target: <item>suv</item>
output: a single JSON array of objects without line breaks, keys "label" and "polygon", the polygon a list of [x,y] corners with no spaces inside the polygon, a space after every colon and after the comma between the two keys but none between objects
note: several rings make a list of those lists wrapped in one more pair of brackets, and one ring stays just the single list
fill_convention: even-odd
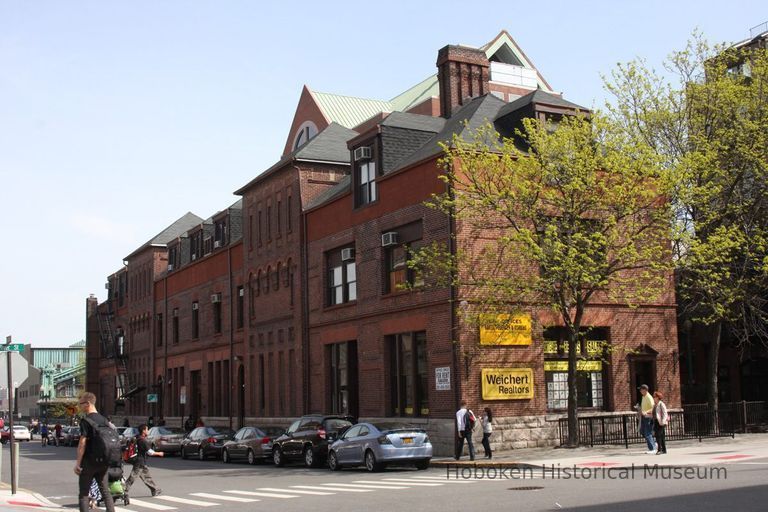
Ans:
[{"label": "suv", "polygon": [[332,442],[337,439],[339,435],[353,424],[350,417],[334,415],[305,415],[291,424],[285,433],[273,441],[272,456],[275,466],[282,466],[290,460],[297,460],[302,459],[307,467],[316,467],[327,458],[329,441]]}]

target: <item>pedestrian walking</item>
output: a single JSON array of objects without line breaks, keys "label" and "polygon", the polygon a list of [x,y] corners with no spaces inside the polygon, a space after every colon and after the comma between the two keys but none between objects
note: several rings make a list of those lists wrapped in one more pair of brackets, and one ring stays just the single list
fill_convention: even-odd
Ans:
[{"label": "pedestrian walking", "polygon": [[46,446],[48,445],[49,439],[49,432],[48,425],[44,423],[43,423],[40,428],[41,440],[41,446],[45,447]]},{"label": "pedestrian walking", "polygon": [[654,431],[658,448],[657,449],[656,454],[666,454],[665,430],[669,420],[669,416],[667,408],[663,400],[663,394],[659,391],[654,391],[653,396],[655,403],[653,411],[654,423]]},{"label": "pedestrian walking", "polygon": [[648,450],[645,454],[656,454],[656,447],[653,435],[653,427],[654,423],[653,416],[654,401],[652,396],[649,392],[649,387],[645,384],[643,384],[638,388],[642,396],[640,405],[641,421],[641,428],[640,432],[646,441]]},{"label": "pedestrian walking", "polygon": [[127,495],[136,477],[139,477],[150,490],[152,496],[160,495],[162,491],[157,485],[151,477],[147,463],[147,456],[153,456],[164,457],[164,452],[154,451],[146,437],[148,433],[148,427],[145,423],[138,427],[139,433],[136,439],[137,455],[133,463],[133,468],[130,475],[125,483],[124,492]]},{"label": "pedestrian walking", "polygon": [[74,471],[79,477],[79,512],[88,512],[90,508],[90,501],[89,494],[92,480],[96,480],[107,511],[111,512],[115,511],[114,503],[108,487],[107,477],[108,461],[98,455],[97,451],[100,447],[96,444],[102,444],[101,448],[107,448],[106,441],[97,429],[101,427],[108,427],[107,419],[98,413],[96,406],[96,397],[93,393],[84,392],[79,400],[78,405],[85,416],[85,420],[80,423],[80,439],[77,450],[77,459]]},{"label": "pedestrian walking", "polygon": [[483,415],[481,419],[481,423],[483,431],[482,445],[484,449],[486,458],[492,459],[492,451],[490,446],[489,439],[493,431],[492,420],[493,415],[491,409],[485,406]]},{"label": "pedestrian walking", "polygon": [[54,428],[55,436],[55,444],[57,447],[60,446],[61,442],[62,430],[62,426],[61,424],[57,422]]},{"label": "pedestrian walking", "polygon": [[461,400],[459,409],[456,413],[456,423],[458,436],[456,446],[455,460],[459,460],[462,455],[465,439],[467,443],[469,451],[470,460],[474,462],[475,454],[472,438],[472,434],[476,421],[474,414],[471,410],[467,408],[467,404],[466,400]]}]

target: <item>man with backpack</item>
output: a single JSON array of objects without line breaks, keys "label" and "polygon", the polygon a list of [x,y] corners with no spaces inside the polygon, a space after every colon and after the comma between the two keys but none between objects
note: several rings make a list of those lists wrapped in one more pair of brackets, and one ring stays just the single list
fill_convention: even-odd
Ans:
[{"label": "man with backpack", "polygon": [[[164,457],[164,452],[154,451],[146,438],[148,431],[148,427],[145,423],[138,427],[139,433],[135,440],[135,446],[134,448],[136,455],[133,459],[133,468],[130,475],[125,483],[124,492],[127,494],[135,479],[139,477],[150,490],[152,496],[160,495],[162,491],[157,485],[151,477],[147,463],[147,456],[155,456]],[[129,440],[126,456],[130,458],[131,445]]]},{"label": "man with backpack", "polygon": [[456,414],[456,422],[458,434],[455,459],[459,460],[462,454],[464,445],[465,438],[469,449],[470,461],[475,461],[475,455],[472,437],[472,433],[476,424],[477,420],[473,412],[467,408],[467,404],[466,400],[461,400],[460,407]]},{"label": "man with backpack", "polygon": [[81,395],[78,404],[85,416],[80,423],[80,439],[77,450],[77,460],[74,471],[79,477],[79,512],[88,512],[90,507],[89,498],[90,483],[95,479],[101,492],[107,512],[115,512],[114,502],[108,486],[107,473],[109,465],[116,456],[119,462],[120,453],[117,433],[105,417],[99,414],[95,406],[96,398],[94,393],[86,392]]}]

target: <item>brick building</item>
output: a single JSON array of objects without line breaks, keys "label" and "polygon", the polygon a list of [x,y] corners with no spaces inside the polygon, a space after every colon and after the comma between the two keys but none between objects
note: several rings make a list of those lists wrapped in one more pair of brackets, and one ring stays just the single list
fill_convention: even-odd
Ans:
[{"label": "brick building", "polygon": [[[185,414],[199,415],[214,423],[237,425],[254,420],[286,424],[301,413],[318,411],[344,413],[367,419],[400,417],[427,426],[439,453],[452,451],[454,413],[461,398],[466,398],[476,410],[490,404],[501,427],[493,442],[507,446],[555,444],[556,418],[564,412],[562,342],[556,319],[531,309],[527,344],[484,347],[479,329],[462,321],[460,309],[465,302],[460,290],[425,286],[421,276],[408,267],[409,250],[459,234],[448,218],[423,204],[444,187],[439,175],[440,143],[490,120],[502,134],[510,134],[522,117],[569,114],[580,108],[557,95],[510,36],[504,31],[482,48],[447,46],[438,52],[437,73],[389,101],[352,98],[303,89],[281,160],[237,191],[242,203],[205,221],[195,217],[128,256],[126,268],[110,277],[110,302],[99,305],[89,301],[89,386],[105,396],[124,399],[126,415],[159,415],[174,423]],[[627,411],[636,400],[635,389],[641,382],[666,390],[671,406],[680,405],[674,294],[671,281],[661,301],[631,309],[606,302],[590,309],[587,320],[598,340],[616,349],[596,355],[579,373],[585,411]],[[523,371],[532,379],[531,397],[510,396],[484,400],[480,377],[492,369]],[[217,218],[241,223],[242,239],[220,239]],[[147,393],[158,400],[156,405],[146,404]]]}]

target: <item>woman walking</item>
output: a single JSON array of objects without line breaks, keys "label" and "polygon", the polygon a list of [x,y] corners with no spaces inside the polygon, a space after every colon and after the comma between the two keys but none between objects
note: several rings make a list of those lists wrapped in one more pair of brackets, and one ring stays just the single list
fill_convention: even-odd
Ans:
[{"label": "woman walking", "polygon": [[492,451],[490,446],[489,439],[491,435],[493,430],[492,423],[492,412],[489,407],[485,407],[483,415],[481,419],[481,423],[483,430],[482,446],[483,446],[485,453],[485,457],[492,460]]},{"label": "woman walking", "polygon": [[669,420],[669,415],[666,406],[663,401],[663,394],[659,391],[655,391],[653,395],[655,402],[653,410],[654,426],[654,432],[657,444],[657,455],[667,453],[665,439],[665,428]]}]

